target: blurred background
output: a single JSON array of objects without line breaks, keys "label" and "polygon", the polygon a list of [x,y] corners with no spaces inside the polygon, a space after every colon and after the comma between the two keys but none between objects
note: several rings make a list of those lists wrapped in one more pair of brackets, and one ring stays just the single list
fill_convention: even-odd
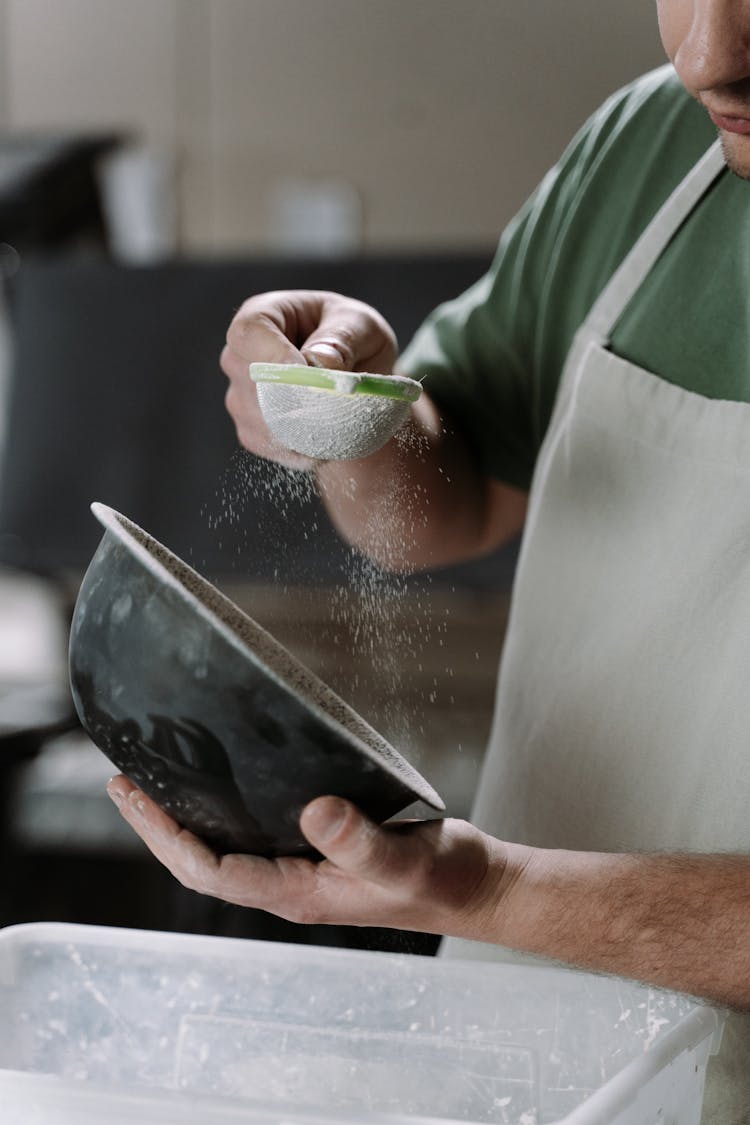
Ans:
[{"label": "blurred background", "polygon": [[286,286],[331,288],[371,301],[390,318],[403,345],[432,306],[459,293],[487,268],[499,232],[587,116],[615,88],[663,61],[652,5],[608,0],[140,0],[0,0],[0,834],[5,852],[0,885],[0,923],[49,919],[426,949],[430,942],[367,932],[307,931],[204,901],[175,886],[124,827],[102,789],[113,768],[76,727],[66,684],[67,625],[80,579],[100,535],[87,505],[101,499],[129,515],[216,582],[312,667],[412,759],[444,797],[451,815],[467,815],[486,738],[515,557],[513,548],[474,565],[406,580],[381,574],[335,540],[305,484],[238,451],[224,403],[218,356],[229,319],[246,295]]}]

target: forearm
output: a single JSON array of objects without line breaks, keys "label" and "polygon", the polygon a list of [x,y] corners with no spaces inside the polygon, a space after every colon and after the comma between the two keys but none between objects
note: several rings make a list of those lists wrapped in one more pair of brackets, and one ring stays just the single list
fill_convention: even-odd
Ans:
[{"label": "forearm", "polygon": [[586,968],[628,977],[694,995],[738,1009],[750,1009],[750,856],[647,855],[588,853],[517,848],[511,844],[511,873],[515,865],[518,875],[490,910],[485,940]]},{"label": "forearm", "polygon": [[488,553],[521,531],[527,502],[524,493],[486,478],[476,464],[462,438],[442,423],[432,402],[424,395],[401,433],[373,456],[361,461],[324,463],[316,472],[320,494],[333,523],[346,540],[390,570],[419,569],[451,564]]}]

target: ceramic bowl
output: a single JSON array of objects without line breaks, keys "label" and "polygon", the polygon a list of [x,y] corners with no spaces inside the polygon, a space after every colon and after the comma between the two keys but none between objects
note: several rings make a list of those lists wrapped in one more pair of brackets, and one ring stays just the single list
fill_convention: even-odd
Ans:
[{"label": "ceramic bowl", "polygon": [[209,841],[217,850],[276,856],[308,853],[309,847],[298,827],[300,811],[314,797],[331,793],[350,799],[380,823],[419,798],[437,810],[445,807],[435,791],[374,729],[269,634],[190,567],[127,518],[100,503],[91,509],[106,531],[83,580],[72,619],[69,652],[70,680],[74,703],[83,727],[112,763],[187,828]]}]

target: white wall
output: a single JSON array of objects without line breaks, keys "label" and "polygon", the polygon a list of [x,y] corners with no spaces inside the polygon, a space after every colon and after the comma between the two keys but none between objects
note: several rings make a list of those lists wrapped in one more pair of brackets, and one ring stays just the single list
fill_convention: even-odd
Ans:
[{"label": "white wall", "polygon": [[176,66],[175,22],[178,0],[5,0],[6,42],[5,46],[7,114],[11,126],[38,129],[78,126],[108,129],[111,125],[136,128],[155,143],[170,143],[174,134],[176,110],[175,70]]},{"label": "white wall", "polygon": [[0,130],[5,130],[8,126],[7,114],[8,110],[8,40],[6,24],[7,20],[6,0],[0,0]]},{"label": "white wall", "polygon": [[354,184],[364,203],[366,245],[373,248],[488,245],[588,113],[616,86],[663,60],[652,4],[617,0],[0,0],[0,124],[17,128],[125,128],[179,157],[183,240],[187,250],[233,252],[270,245],[269,202],[280,178],[343,176]]}]

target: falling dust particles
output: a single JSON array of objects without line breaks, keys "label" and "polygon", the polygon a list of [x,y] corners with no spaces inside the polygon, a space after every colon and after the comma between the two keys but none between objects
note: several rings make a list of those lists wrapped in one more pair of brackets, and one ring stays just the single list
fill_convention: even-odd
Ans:
[{"label": "falling dust particles", "polygon": [[[361,552],[342,543],[333,552],[326,514],[319,501],[313,474],[290,469],[241,450],[236,452],[218,484],[214,501],[205,505],[200,513],[214,535],[220,552],[224,549],[223,535],[231,529],[235,555],[226,566],[251,588],[254,580],[252,564],[242,560],[251,543],[261,543],[266,560],[280,560],[271,568],[276,594],[288,594],[293,587],[296,607],[303,609],[291,640],[281,638],[293,652],[303,648],[312,654],[325,649],[326,668],[320,669],[307,657],[316,672],[419,768],[420,747],[425,741],[424,713],[438,702],[450,705],[451,665],[444,664],[442,677],[425,673],[424,654],[432,648],[445,648],[449,609],[437,614],[430,598],[431,575],[408,575],[389,568],[387,560],[396,558],[412,536],[420,505],[401,480],[392,480],[379,503],[368,508],[367,538],[386,565],[380,565]],[[273,626],[264,621],[263,604],[243,606],[273,633]],[[391,515],[396,505],[407,514],[394,532]],[[299,599],[308,600],[310,613],[305,613]],[[402,431],[397,441],[413,440]],[[352,497],[356,501],[356,485],[351,481]],[[325,599],[325,614],[319,611]]]}]

